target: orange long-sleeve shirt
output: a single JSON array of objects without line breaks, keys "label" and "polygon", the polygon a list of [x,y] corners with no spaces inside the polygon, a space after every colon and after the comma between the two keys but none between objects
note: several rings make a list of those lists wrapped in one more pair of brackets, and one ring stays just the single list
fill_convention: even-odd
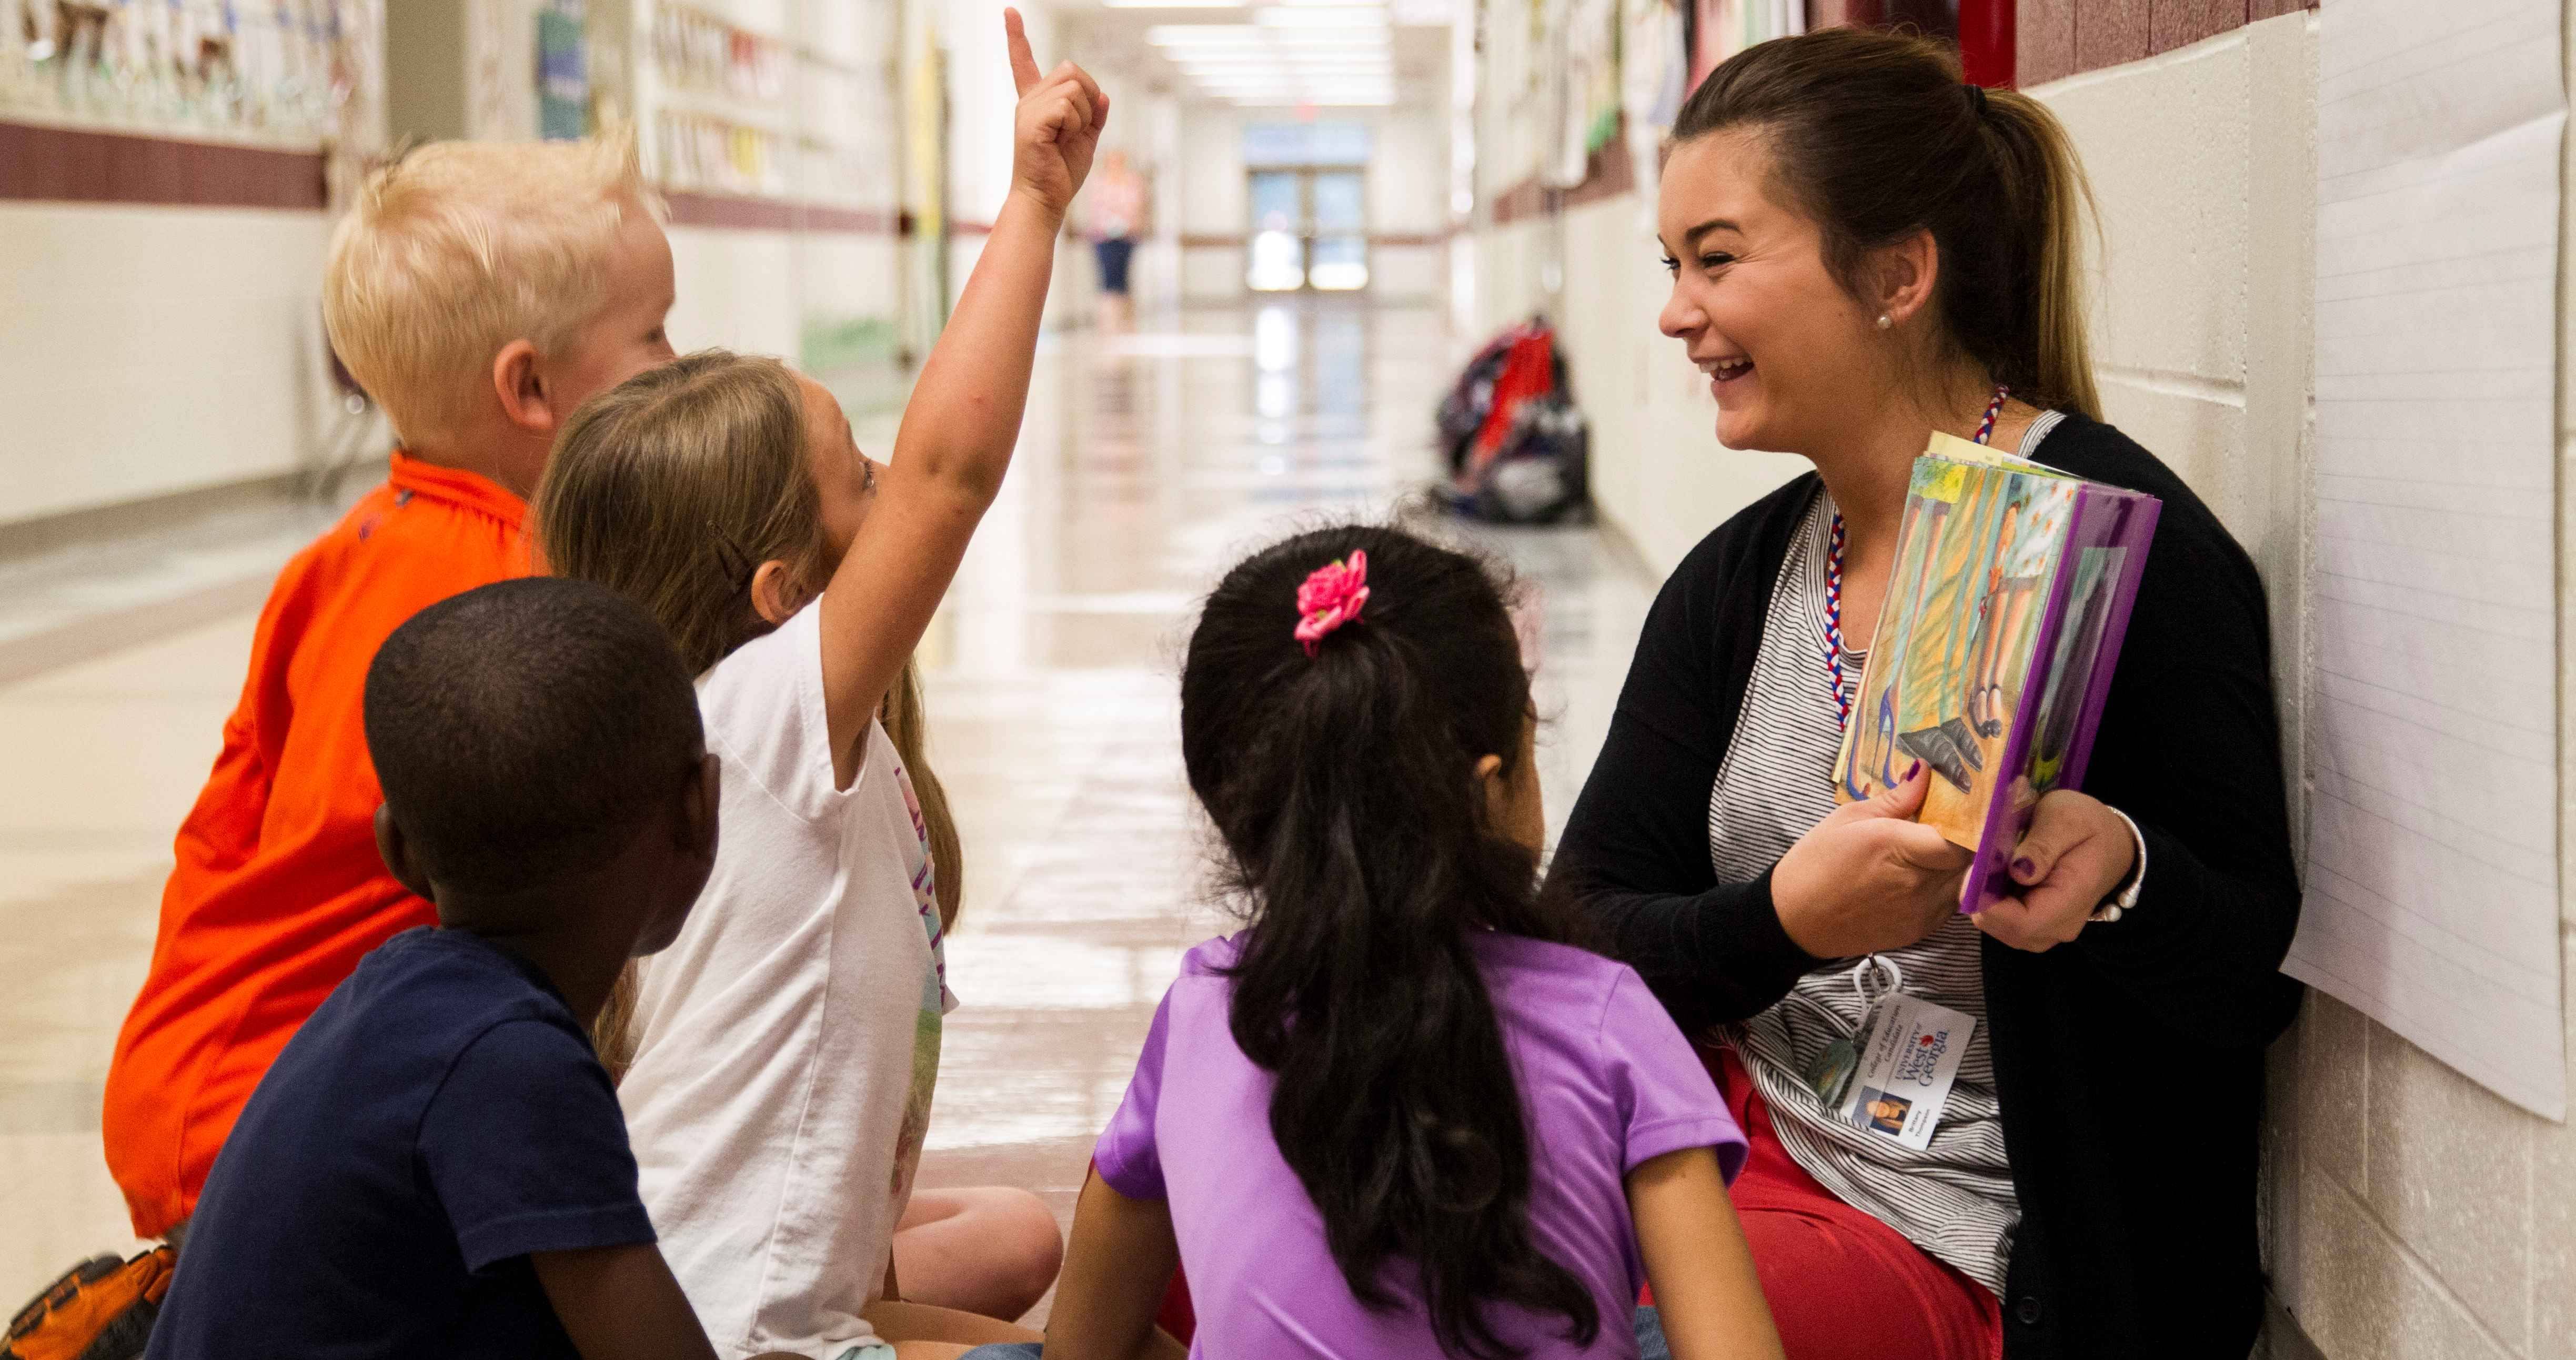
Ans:
[{"label": "orange long-sleeve shirt", "polygon": [[225,1137],[258,1081],[292,1034],[373,947],[402,930],[433,921],[432,908],[392,879],[374,846],[373,817],[381,797],[363,732],[363,680],[378,648],[394,629],[429,603],[530,570],[522,501],[486,478],[395,454],[390,477],[284,568],[260,617],[247,679],[206,787],[178,833],[150,970],[117,1040],[103,1108],[106,1155],[140,1237],[160,1237],[187,1218]]}]

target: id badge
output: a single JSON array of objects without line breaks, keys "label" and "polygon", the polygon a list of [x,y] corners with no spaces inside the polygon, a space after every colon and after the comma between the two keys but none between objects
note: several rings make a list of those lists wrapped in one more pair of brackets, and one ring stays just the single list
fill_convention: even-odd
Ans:
[{"label": "id badge", "polygon": [[1858,1130],[1916,1151],[1927,1149],[1951,1091],[1976,1021],[1971,1017],[1902,993],[1883,997],[1860,1040],[1853,1074],[1836,1110],[1837,1116]]}]

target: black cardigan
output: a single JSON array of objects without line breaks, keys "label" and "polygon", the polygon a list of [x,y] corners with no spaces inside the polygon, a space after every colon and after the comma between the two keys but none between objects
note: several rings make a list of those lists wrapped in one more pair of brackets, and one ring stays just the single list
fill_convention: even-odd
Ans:
[{"label": "black cardigan", "polygon": [[[2303,992],[2280,972],[2301,901],[2290,849],[2263,587],[2249,558],[2199,499],[2160,461],[2108,425],[2070,415],[2038,448],[2043,462],[2083,477],[2156,495],[2164,503],[2087,774],[2086,790],[2137,821],[2150,853],[2143,893],[2133,912],[2044,954],[1982,942],[1987,1021],[2008,1157],[2021,1211],[2002,1305],[2010,1360],[2245,1357],[2258,1330],[2263,1286],[2256,1233],[2258,1133],[2265,1086],[2263,1050],[2291,1021]],[[1770,898],[1770,877],[1719,883],[1708,846],[1708,802],[1743,701],[1790,536],[1822,484],[1811,472],[1746,509],[1702,540],[1662,588],[1648,618],[1608,736],[1559,846],[1550,879],[1588,904],[1613,952],[1637,969],[1687,1032],[1747,1017],[1777,1002],[1800,976],[1822,965],[1787,937]]]}]

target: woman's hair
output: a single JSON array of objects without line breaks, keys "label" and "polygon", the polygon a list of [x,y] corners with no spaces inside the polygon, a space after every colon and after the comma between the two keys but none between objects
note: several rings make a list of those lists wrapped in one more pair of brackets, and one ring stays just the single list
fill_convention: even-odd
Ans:
[{"label": "woman's hair", "polygon": [[[806,589],[819,588],[828,576],[827,547],[805,434],[803,396],[794,375],[776,360],[707,349],[639,374],[582,405],[558,436],[534,506],[539,553],[549,572],[603,584],[637,602],[664,627],[692,673],[703,673],[741,645],[772,630],[751,601],[752,574],[763,561],[783,560]],[[908,661],[878,714],[914,786],[930,841],[943,926],[953,924],[962,890],[961,846],[942,786],[925,759],[925,724],[917,666]],[[604,1062],[620,1073],[629,1053],[634,980],[630,968],[594,1028]]]},{"label": "woman's hair", "polygon": [[[1356,1297],[1374,1308],[1394,1306],[1381,1274],[1393,1262],[1416,1265],[1435,1331],[1447,1352],[1482,1357],[1514,1353],[1483,1316],[1489,1302],[1564,1316],[1576,1341],[1589,1345],[1603,1321],[1577,1276],[1541,1252],[1530,1231],[1531,1149],[1522,1102],[1471,939],[1482,930],[1568,942],[1573,924],[1535,891],[1535,856],[1495,823],[1474,765],[1497,754],[1513,774],[1531,709],[1530,688],[1501,584],[1476,560],[1385,527],[1347,527],[1301,533],[1233,567],[1211,595],[1188,646],[1181,686],[1183,752],[1189,783],[1216,825],[1250,924],[1232,975],[1231,1034],[1245,1056],[1277,1077],[1269,1124],[1278,1149],[1320,1211],[1332,1255]],[[1296,639],[1299,587],[1313,570],[1365,551],[1369,594],[1361,617],[1322,637],[1311,657]]]},{"label": "woman's hair", "polygon": [[1677,142],[1728,129],[1752,129],[1767,143],[1778,187],[1822,229],[1826,264],[1847,291],[1859,296],[1866,253],[1928,229],[1941,262],[1934,305],[1952,343],[2027,401],[2099,418],[2100,408],[2086,345],[2079,238],[2091,191],[2064,129],[2043,105],[2020,93],[1967,86],[1951,49],[1923,37],[1857,28],[1831,28],[1754,45],[1719,65],[1685,103],[1672,129]]}]

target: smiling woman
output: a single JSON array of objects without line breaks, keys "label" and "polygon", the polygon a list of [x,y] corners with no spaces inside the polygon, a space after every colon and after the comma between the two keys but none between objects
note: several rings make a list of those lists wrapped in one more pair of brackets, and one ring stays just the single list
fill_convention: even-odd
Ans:
[{"label": "smiling woman", "polygon": [[[2254,1186],[2263,1048],[2290,1020],[2299,992],[2276,972],[2297,920],[2261,581],[2209,510],[2157,459],[2099,420],[2078,284],[2084,180],[2061,128],[2034,100],[1964,84],[1949,50],[1918,38],[1835,28],[1750,48],[1716,69],[1679,114],[1657,219],[1673,287],[1659,322],[1709,378],[1725,445],[1803,455],[1816,468],[1713,531],[1669,579],[1649,617],[1611,730],[1552,868],[1684,1027],[1717,1040],[1711,1061],[1753,1149],[1735,1199],[1789,1357],[2243,1356],[2260,1313]],[[2077,475],[2154,494],[2165,504],[2104,716],[2088,793],[2052,791],[2014,854],[2016,894],[1970,918],[1953,907],[1967,854],[1915,820],[1922,774],[1880,798],[1836,809],[1831,772],[1893,565],[1910,466],[1935,431],[1994,443]],[[1899,1042],[1956,1054],[1955,1076],[1901,1094],[1869,1079]],[[2168,1092],[2184,1118],[2136,1120],[2139,1092]],[[2094,909],[2133,892],[2139,908],[2114,923]]]}]

